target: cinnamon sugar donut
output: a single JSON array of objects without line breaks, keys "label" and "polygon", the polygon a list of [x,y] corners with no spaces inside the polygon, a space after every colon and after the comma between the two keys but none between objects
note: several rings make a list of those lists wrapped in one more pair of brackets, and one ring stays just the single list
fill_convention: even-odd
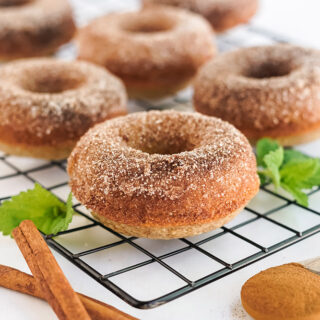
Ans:
[{"label": "cinnamon sugar donut", "polygon": [[181,113],[174,111],[152,111],[133,114],[106,121],[93,127],[80,139],[68,160],[68,170],[72,192],[82,204],[91,210],[93,215],[105,225],[123,234],[142,237],[164,239],[184,237],[199,234],[221,226],[234,217],[258,191],[259,181],[256,171],[256,160],[251,148],[245,137],[231,125],[218,119],[194,113]]},{"label": "cinnamon sugar donut", "polygon": [[41,56],[51,54],[61,45],[69,41],[73,36],[75,32],[75,27],[70,6],[66,0],[0,0],[0,59],[4,60],[35,56]]},{"label": "cinnamon sugar donut", "polygon": [[35,59],[21,60],[7,64],[0,68],[0,149],[11,154],[50,159],[59,159],[67,157],[78,139],[94,124],[113,117],[126,114],[126,96],[125,89],[121,81],[102,68],[85,62],[76,61],[72,62],[41,58],[43,59]]},{"label": "cinnamon sugar donut", "polygon": [[204,16],[211,24],[216,32],[222,32],[239,24],[247,23],[256,12],[258,7],[258,0],[143,0],[145,5],[154,4],[159,4],[170,5],[184,8]]},{"label": "cinnamon sugar donut", "polygon": [[218,117],[233,124],[253,142],[263,137],[270,137],[278,140],[281,144],[289,146],[310,141],[320,136],[320,51],[289,45],[276,45],[269,46],[246,48],[224,54],[205,65],[199,73],[195,82],[194,99],[194,105],[196,110],[202,113]]},{"label": "cinnamon sugar donut", "polygon": [[113,13],[95,20],[80,31],[77,40],[79,48],[79,59],[87,60],[103,66],[122,79],[127,87],[130,97],[157,97],[174,93],[188,84],[200,66],[214,55],[215,49],[210,25],[201,17],[183,10],[169,7],[157,7],[150,9],[146,8],[138,12]]}]

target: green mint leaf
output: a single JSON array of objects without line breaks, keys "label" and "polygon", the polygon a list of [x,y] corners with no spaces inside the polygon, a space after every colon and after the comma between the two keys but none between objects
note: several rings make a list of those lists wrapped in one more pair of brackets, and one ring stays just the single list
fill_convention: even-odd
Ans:
[{"label": "green mint leaf", "polygon": [[293,185],[287,185],[286,183],[282,182],[281,183],[281,187],[293,195],[293,196],[297,202],[298,203],[303,206],[308,207],[308,198],[307,194],[306,194],[298,188]]},{"label": "green mint leaf", "polygon": [[256,146],[257,160],[258,166],[265,167],[267,167],[266,166],[263,160],[266,155],[273,151],[277,150],[280,146],[277,142],[268,138],[263,138],[258,141]]},{"label": "green mint leaf", "polygon": [[39,229],[46,234],[55,234],[60,231],[66,230],[72,219],[72,216],[74,212],[72,208],[72,197],[70,193],[66,204],[62,202],[50,192],[45,189],[38,184],[35,184],[34,189],[28,190],[17,195],[8,200],[4,201],[0,208],[0,231],[5,235],[11,234],[12,230],[20,224],[24,220],[32,220]]},{"label": "green mint leaf", "polygon": [[320,186],[320,160],[318,159],[319,166],[315,173],[314,172],[313,176],[309,177],[307,183],[309,183],[309,189],[313,188],[315,186]]},{"label": "green mint leaf", "polygon": [[263,171],[258,171],[258,175],[260,180],[260,184],[263,185],[268,182],[268,178]]},{"label": "green mint leaf", "polygon": [[281,181],[288,185],[293,186],[296,188],[305,189],[309,189],[313,187],[317,181],[319,169],[320,164],[318,159],[306,158],[307,159],[300,158],[296,158],[298,159],[293,159],[284,165],[283,166],[280,171],[281,177]]},{"label": "green mint leaf", "polygon": [[299,151],[291,149],[286,149],[288,150],[284,150],[284,156],[283,165],[284,165],[289,162],[293,160],[304,160],[312,158],[304,154]]},{"label": "green mint leaf", "polygon": [[264,162],[267,169],[266,173],[272,180],[277,189],[280,185],[280,173],[279,169],[282,164],[284,156],[283,147],[279,147],[275,150],[270,152],[264,156],[263,161]]},{"label": "green mint leaf", "polygon": [[261,184],[272,182],[276,188],[280,186],[288,192],[292,194],[298,203],[305,206],[308,206],[308,197],[304,190],[311,189],[315,186],[320,186],[320,159],[311,157],[296,150],[288,149],[284,150],[276,141],[266,138],[258,141],[256,150],[257,154],[257,161],[259,168],[258,173],[260,178]]}]

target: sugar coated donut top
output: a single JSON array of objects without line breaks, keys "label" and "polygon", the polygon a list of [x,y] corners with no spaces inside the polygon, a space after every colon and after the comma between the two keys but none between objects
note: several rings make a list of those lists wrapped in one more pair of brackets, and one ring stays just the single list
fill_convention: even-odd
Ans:
[{"label": "sugar coated donut top", "polygon": [[320,51],[289,45],[274,45],[239,49],[222,55],[211,61],[201,69],[195,82],[194,104],[199,111],[219,117],[230,122],[240,129],[253,128],[257,130],[267,130],[282,124],[281,130],[285,130],[285,126],[304,125],[320,121]]},{"label": "sugar coated donut top", "polygon": [[89,63],[77,61],[66,61],[44,58],[42,59],[26,59],[6,64],[0,68],[0,126],[15,131],[14,137],[22,144],[25,140],[30,144],[34,144],[47,142],[53,144],[59,140],[67,141],[83,134],[88,127],[117,113],[125,113],[126,107],[126,96],[124,87],[121,81],[102,68]]},{"label": "sugar coated donut top", "polygon": [[47,25],[59,25],[65,18],[65,16],[71,14],[71,9],[68,1],[64,0],[0,0],[0,38],[3,33],[7,34],[8,31],[14,32],[17,31],[23,31],[38,30],[43,28]]},{"label": "sugar coated donut top", "polygon": [[[195,113],[181,113],[174,111],[152,111],[132,114],[107,121],[93,127],[80,139],[68,160],[68,169],[71,179],[70,183],[75,195],[81,202],[97,212],[104,211],[103,204],[107,195],[114,197],[131,197],[158,198],[166,200],[176,200],[194,190],[203,189],[203,195],[206,191],[204,178],[216,185],[216,198],[223,197],[223,189],[233,190],[238,188],[239,184],[235,186],[235,169],[240,181],[253,181],[256,177],[256,170],[255,159],[250,146],[245,137],[231,125],[213,117],[208,117]],[[229,199],[225,199],[224,206],[228,204]],[[220,188],[221,183],[224,187]]]},{"label": "sugar coated donut top", "polygon": [[[78,39],[80,47],[80,58],[86,59],[105,66],[112,72],[123,78],[128,78],[132,77],[136,80],[150,78],[168,77],[168,69],[171,75],[174,71],[181,74],[192,73],[205,61],[212,56],[215,50],[212,41],[212,33],[210,25],[200,16],[193,14],[181,9],[160,6],[154,9],[146,8],[136,12],[113,13],[95,20],[79,32]],[[90,46],[87,46],[87,41],[90,41]]]}]

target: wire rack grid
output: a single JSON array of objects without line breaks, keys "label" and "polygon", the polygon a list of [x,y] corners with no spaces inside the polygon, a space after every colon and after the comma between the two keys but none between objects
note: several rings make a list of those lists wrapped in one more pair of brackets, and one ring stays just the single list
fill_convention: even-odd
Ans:
[{"label": "wire rack grid", "polygon": [[[86,209],[74,199],[74,208],[79,215],[75,215],[69,229],[56,235],[45,236],[47,243],[58,252],[101,284],[131,305],[138,308],[153,308],[168,302],[228,275],[254,262],[295,243],[320,231],[320,189],[316,188],[309,193],[310,207],[306,208],[299,205],[286,193],[278,193],[269,185],[261,187],[259,193],[237,217],[225,226],[202,235],[188,238],[167,241],[142,239],[121,235],[94,220]],[[0,153],[0,201],[4,201],[21,191],[32,187],[36,181],[65,202],[69,192],[66,161],[55,161],[49,162],[41,160],[21,158]],[[237,29],[218,38],[218,45],[221,51],[229,50],[237,47],[288,41],[289,40],[249,25]],[[174,97],[160,101],[131,101],[131,110],[143,110],[173,108],[181,110],[191,108],[190,99],[192,91],[186,90]],[[99,1],[88,11],[88,2],[76,1],[76,12],[78,20],[87,21],[79,13],[84,12],[89,13],[90,18],[96,14],[101,14],[101,10],[107,11],[111,8],[102,7],[106,2]],[[58,57],[71,57],[75,50],[68,44],[58,53]],[[317,148],[312,146],[305,149],[311,153]],[[101,7],[97,6],[101,2]]]}]

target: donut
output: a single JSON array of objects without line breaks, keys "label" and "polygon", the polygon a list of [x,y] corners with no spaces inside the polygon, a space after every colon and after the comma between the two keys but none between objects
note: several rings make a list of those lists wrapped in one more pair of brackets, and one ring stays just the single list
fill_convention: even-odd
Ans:
[{"label": "donut", "polygon": [[95,218],[108,227],[125,235],[159,239],[179,238],[199,234],[221,226],[238,214],[259,189],[259,181],[256,171],[256,161],[250,145],[245,137],[231,125],[218,119],[201,115],[197,113],[183,113],[172,111],[153,111],[136,113],[103,122],[90,129],[79,141],[68,159],[68,170],[72,192],[78,200],[90,210]]},{"label": "donut", "polygon": [[245,48],[226,53],[211,61],[201,69],[194,84],[194,95],[193,100],[195,109],[204,114],[218,117],[235,125],[239,130],[243,132],[252,143],[263,137],[268,137],[278,140],[282,145],[289,146],[307,142],[320,137],[320,51],[289,45],[274,45],[268,46]]},{"label": "donut", "polygon": [[187,9],[203,16],[209,21],[216,32],[222,32],[239,24],[247,23],[256,12],[258,7],[258,0],[143,0],[144,5],[148,5],[155,4],[176,6]]},{"label": "donut", "polygon": [[125,89],[121,81],[104,69],[86,62],[75,61],[71,62],[46,58],[32,58],[8,63],[0,68],[0,149],[10,154],[48,159],[62,159],[68,156],[78,139],[93,125],[104,120],[120,115],[126,114],[126,96]]},{"label": "donut", "polygon": [[43,56],[53,53],[58,47],[67,42],[72,38],[75,32],[75,26],[70,6],[66,0],[0,0],[0,60],[6,60],[27,57]]},{"label": "donut", "polygon": [[90,61],[103,66],[123,80],[131,97],[140,98],[155,98],[172,94],[186,86],[194,76],[199,66],[213,57],[215,50],[211,28],[209,24],[201,17],[181,9],[160,6],[155,8],[146,8],[136,12],[113,13],[95,20],[79,31],[77,38],[79,50],[79,59]]}]

